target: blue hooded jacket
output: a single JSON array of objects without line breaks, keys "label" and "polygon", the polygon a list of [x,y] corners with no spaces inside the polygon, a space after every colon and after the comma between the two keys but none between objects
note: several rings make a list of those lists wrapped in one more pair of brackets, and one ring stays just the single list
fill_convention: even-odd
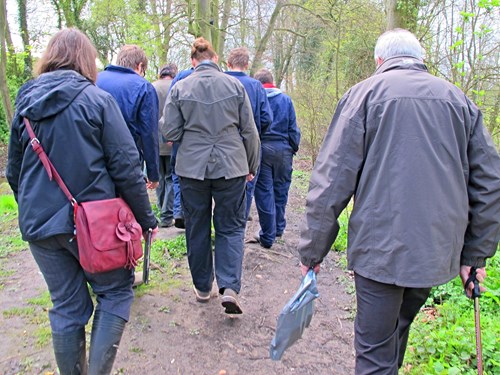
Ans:
[{"label": "blue hooded jacket", "polygon": [[273,114],[267,98],[266,91],[262,86],[261,82],[247,75],[243,72],[235,71],[226,71],[225,73],[238,79],[243,85],[248,95],[251,105],[255,123],[260,136],[262,130],[266,130],[271,124],[273,120]]},{"label": "blue hooded jacket", "polygon": [[291,98],[285,94],[280,89],[273,87],[265,88],[270,105],[273,112],[273,121],[270,127],[262,130],[261,139],[263,143],[271,141],[283,141],[289,144],[294,153],[298,152],[301,134],[296,122],[296,116],[293,104]]}]

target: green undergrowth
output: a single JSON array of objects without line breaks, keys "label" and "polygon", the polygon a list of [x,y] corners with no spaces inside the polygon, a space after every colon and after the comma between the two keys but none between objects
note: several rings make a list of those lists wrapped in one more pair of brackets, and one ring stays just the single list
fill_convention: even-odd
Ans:
[{"label": "green undergrowth", "polygon": [[[423,309],[412,326],[405,362],[404,374],[427,374],[452,375],[459,374],[472,375],[477,373],[474,302],[464,296],[461,281],[458,277],[448,283],[433,289]],[[488,290],[481,295],[480,302],[480,322],[482,341],[483,367],[485,375],[500,374],[500,321],[499,317],[500,305],[500,261],[498,255],[487,264],[487,276],[484,285]]]},{"label": "green undergrowth", "polygon": [[[185,235],[181,235],[167,240],[161,239],[155,240],[152,244],[151,249],[149,282],[148,286],[143,284],[137,287],[134,294],[138,297],[146,293],[151,289],[157,289],[163,292],[167,292],[172,289],[181,285],[182,281],[174,277],[181,272],[180,261],[187,253],[186,242]],[[136,272],[142,272],[143,262],[137,266]]]},{"label": "green undergrowth", "polygon": [[0,231],[2,235],[2,241],[0,241],[0,258],[4,258],[11,253],[23,250],[27,248],[27,244],[22,239],[18,228],[17,217],[17,204],[12,194],[6,194],[4,195],[0,195]]}]

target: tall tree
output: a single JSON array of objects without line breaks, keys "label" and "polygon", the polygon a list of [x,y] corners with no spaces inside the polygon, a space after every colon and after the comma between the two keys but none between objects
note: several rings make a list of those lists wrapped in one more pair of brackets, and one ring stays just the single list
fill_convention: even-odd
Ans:
[{"label": "tall tree", "polygon": [[421,0],[384,0],[386,8],[387,20],[387,30],[398,28],[403,28],[415,32],[417,25],[418,14]]},{"label": "tall tree", "polygon": [[268,42],[272,35],[279,15],[284,5],[284,0],[277,0],[276,4],[272,13],[266,30],[262,38],[258,41],[258,45],[256,46],[256,50],[254,58],[250,70],[250,75],[253,75],[262,65],[262,61],[264,53],[267,47]]},{"label": "tall tree", "polygon": [[188,32],[195,37],[203,37],[211,43],[215,51],[222,61],[224,51],[226,34],[231,7],[231,0],[222,0],[222,5],[220,0],[187,0],[188,18]]},{"label": "tall tree", "polygon": [[24,54],[24,78],[28,78],[32,76],[32,60],[30,40],[28,28],[27,15],[27,7],[26,0],[18,0],[19,26],[22,40],[23,44]]},{"label": "tall tree", "polygon": [[82,29],[83,24],[82,13],[83,10],[86,5],[88,0],[51,0],[51,4],[52,3],[57,13],[58,17],[58,27],[61,28],[63,27],[63,20],[66,27],[76,27]]},{"label": "tall tree", "polygon": [[7,123],[10,124],[12,123],[13,115],[13,109],[10,97],[10,95],[7,83],[6,72],[7,52],[5,47],[6,43],[6,33],[7,19],[6,4],[6,0],[0,0],[0,93],[5,114]]}]

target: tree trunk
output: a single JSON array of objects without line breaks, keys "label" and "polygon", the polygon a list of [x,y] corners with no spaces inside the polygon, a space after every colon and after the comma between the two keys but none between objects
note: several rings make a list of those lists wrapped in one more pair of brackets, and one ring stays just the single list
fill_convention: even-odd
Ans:
[{"label": "tree trunk", "polygon": [[386,30],[390,30],[395,28],[402,27],[401,24],[402,24],[401,19],[401,15],[397,8],[397,6],[398,0],[385,0],[386,15],[387,19],[387,23]]},{"label": "tree trunk", "polygon": [[401,28],[406,29],[415,33],[418,19],[418,12],[420,5],[421,0],[384,0],[386,9],[387,21],[387,30],[397,28]]},{"label": "tree trunk", "polygon": [[32,77],[32,59],[30,41],[27,20],[27,13],[26,0],[18,0],[19,20],[19,26],[23,43],[24,55],[24,77],[27,79]]},{"label": "tree trunk", "polygon": [[10,125],[12,123],[13,115],[13,110],[6,78],[6,69],[7,55],[5,46],[6,42],[6,28],[7,24],[6,9],[6,0],[0,0],[0,94],[2,98],[2,102],[4,109],[7,123]]},{"label": "tree trunk", "polygon": [[218,50],[217,52],[219,56],[219,60],[224,60],[223,55],[225,47],[226,38],[231,8],[232,2],[231,0],[223,0],[223,11],[220,24],[220,30],[218,36]]},{"label": "tree trunk", "polygon": [[267,44],[274,30],[277,19],[283,6],[282,0],[278,0],[274,10],[271,16],[268,27],[265,33],[259,42],[257,48],[254,59],[251,66],[250,71],[251,76],[260,68],[262,64],[262,60],[264,52],[267,46]]},{"label": "tree trunk", "polygon": [[83,25],[81,15],[82,11],[86,4],[88,0],[51,0],[51,2],[54,6],[58,15],[58,27],[62,29],[62,17],[64,16],[65,27],[76,27],[82,29]]}]

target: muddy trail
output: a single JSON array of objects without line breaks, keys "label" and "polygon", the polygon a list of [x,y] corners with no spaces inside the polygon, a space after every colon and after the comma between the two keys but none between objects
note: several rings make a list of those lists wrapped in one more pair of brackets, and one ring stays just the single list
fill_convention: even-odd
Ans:
[{"label": "muddy trail", "polygon": [[[136,288],[136,298],[132,308],[131,319],[125,330],[112,374],[259,375],[284,374],[317,375],[354,373],[353,333],[354,302],[351,277],[344,269],[345,258],[335,253],[327,257],[318,276],[320,298],[316,300],[314,317],[303,338],[285,352],[281,361],[269,360],[269,346],[274,334],[277,316],[299,285],[301,280],[297,250],[300,224],[304,210],[307,173],[294,174],[287,210],[287,228],[283,237],[269,249],[260,248],[259,244],[249,242],[259,227],[255,207],[251,207],[254,220],[248,223],[240,300],[244,313],[240,316],[232,317],[225,314],[214,289],[212,298],[208,304],[196,303],[186,257],[174,262],[169,270],[153,266],[150,285]],[[50,303],[44,281],[28,249],[8,255],[0,261],[0,375],[25,374],[57,374],[50,338],[47,314]],[[161,228],[158,239],[174,238],[183,234],[183,230],[175,228]],[[87,344],[90,339],[90,327],[87,331]]]}]

